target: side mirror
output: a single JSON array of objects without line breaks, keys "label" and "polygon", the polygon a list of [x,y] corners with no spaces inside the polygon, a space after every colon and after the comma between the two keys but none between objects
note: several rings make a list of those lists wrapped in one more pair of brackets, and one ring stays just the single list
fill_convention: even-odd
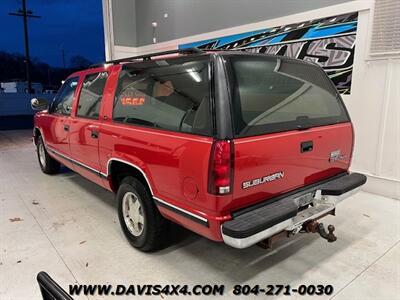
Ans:
[{"label": "side mirror", "polygon": [[33,110],[37,111],[41,111],[45,110],[49,108],[49,104],[47,100],[46,99],[32,98],[31,101],[31,106]]}]

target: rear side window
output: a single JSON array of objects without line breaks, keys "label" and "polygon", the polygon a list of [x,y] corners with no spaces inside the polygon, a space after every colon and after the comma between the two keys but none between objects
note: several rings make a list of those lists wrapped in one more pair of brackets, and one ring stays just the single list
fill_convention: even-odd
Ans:
[{"label": "rear side window", "polygon": [[124,66],[121,72],[114,105],[113,120],[118,122],[188,133],[211,136],[210,104],[209,65],[208,57],[192,57],[175,59],[153,61]]},{"label": "rear side window", "polygon": [[84,79],[78,102],[77,116],[81,117],[94,119],[98,119],[100,107],[104,89],[108,76],[108,72],[100,72],[87,75]]},{"label": "rear side window", "polygon": [[304,129],[312,127],[340,123],[349,121],[348,117],[338,93],[324,72],[318,67],[301,62],[281,60],[277,58],[250,56],[233,56],[229,58],[232,74],[234,126],[236,137],[243,137],[297,129]]}]

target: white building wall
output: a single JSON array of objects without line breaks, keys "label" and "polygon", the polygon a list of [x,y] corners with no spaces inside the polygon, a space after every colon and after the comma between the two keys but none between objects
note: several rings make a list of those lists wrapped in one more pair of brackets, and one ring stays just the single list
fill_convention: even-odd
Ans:
[{"label": "white building wall", "polygon": [[[115,46],[112,39],[112,26],[105,22],[107,58],[112,59],[120,58],[163,50],[176,49],[178,45],[232,34],[277,26],[357,11],[359,12],[355,56],[353,68],[352,87],[351,95],[343,96],[345,102],[354,124],[356,134],[355,147],[351,170],[367,174],[369,178],[364,190],[395,198],[400,199],[400,56],[372,58],[369,54],[373,15],[374,0],[359,0],[351,2],[260,22],[220,30],[142,47],[127,47]],[[107,14],[107,20],[112,15]]]},{"label": "white building wall", "polygon": [[[28,86],[27,82],[22,82],[16,81],[14,82],[2,82],[0,83],[0,87],[3,89],[2,92],[7,93],[24,93],[28,90]],[[42,93],[43,89],[43,85],[40,83],[32,83],[32,89],[33,89],[35,93]]]},{"label": "white building wall", "polygon": [[356,142],[353,160],[352,169],[370,175],[366,190],[400,199],[400,79],[400,57],[371,57],[369,53],[371,34],[373,23],[373,9],[359,12],[359,22],[354,67],[353,72],[352,93],[345,101],[354,123],[356,134]]}]

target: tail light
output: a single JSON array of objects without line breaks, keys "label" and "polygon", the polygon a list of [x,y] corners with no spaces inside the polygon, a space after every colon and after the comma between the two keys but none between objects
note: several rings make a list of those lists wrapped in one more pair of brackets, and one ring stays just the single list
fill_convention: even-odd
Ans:
[{"label": "tail light", "polygon": [[233,142],[225,140],[217,140],[219,141],[214,141],[211,152],[209,166],[208,191],[209,193],[217,195],[223,195],[228,194],[232,192],[233,180],[233,169],[234,155]]}]

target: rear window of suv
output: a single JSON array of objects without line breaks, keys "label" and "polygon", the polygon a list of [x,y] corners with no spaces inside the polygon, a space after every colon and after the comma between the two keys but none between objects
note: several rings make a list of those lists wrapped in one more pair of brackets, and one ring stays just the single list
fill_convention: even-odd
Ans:
[{"label": "rear window of suv", "polygon": [[212,135],[210,104],[210,86],[209,57],[204,55],[199,57],[184,57],[162,60],[138,62],[134,64],[124,65],[121,71],[114,104],[113,117],[114,121],[140,126],[150,127],[178,132],[209,136]]},{"label": "rear window of suv", "polygon": [[230,64],[232,88],[232,97],[235,137],[244,137],[298,129],[305,129],[313,127],[340,123],[350,121],[341,99],[332,83],[323,70],[316,66],[302,62],[271,57],[236,55],[226,56]]}]

